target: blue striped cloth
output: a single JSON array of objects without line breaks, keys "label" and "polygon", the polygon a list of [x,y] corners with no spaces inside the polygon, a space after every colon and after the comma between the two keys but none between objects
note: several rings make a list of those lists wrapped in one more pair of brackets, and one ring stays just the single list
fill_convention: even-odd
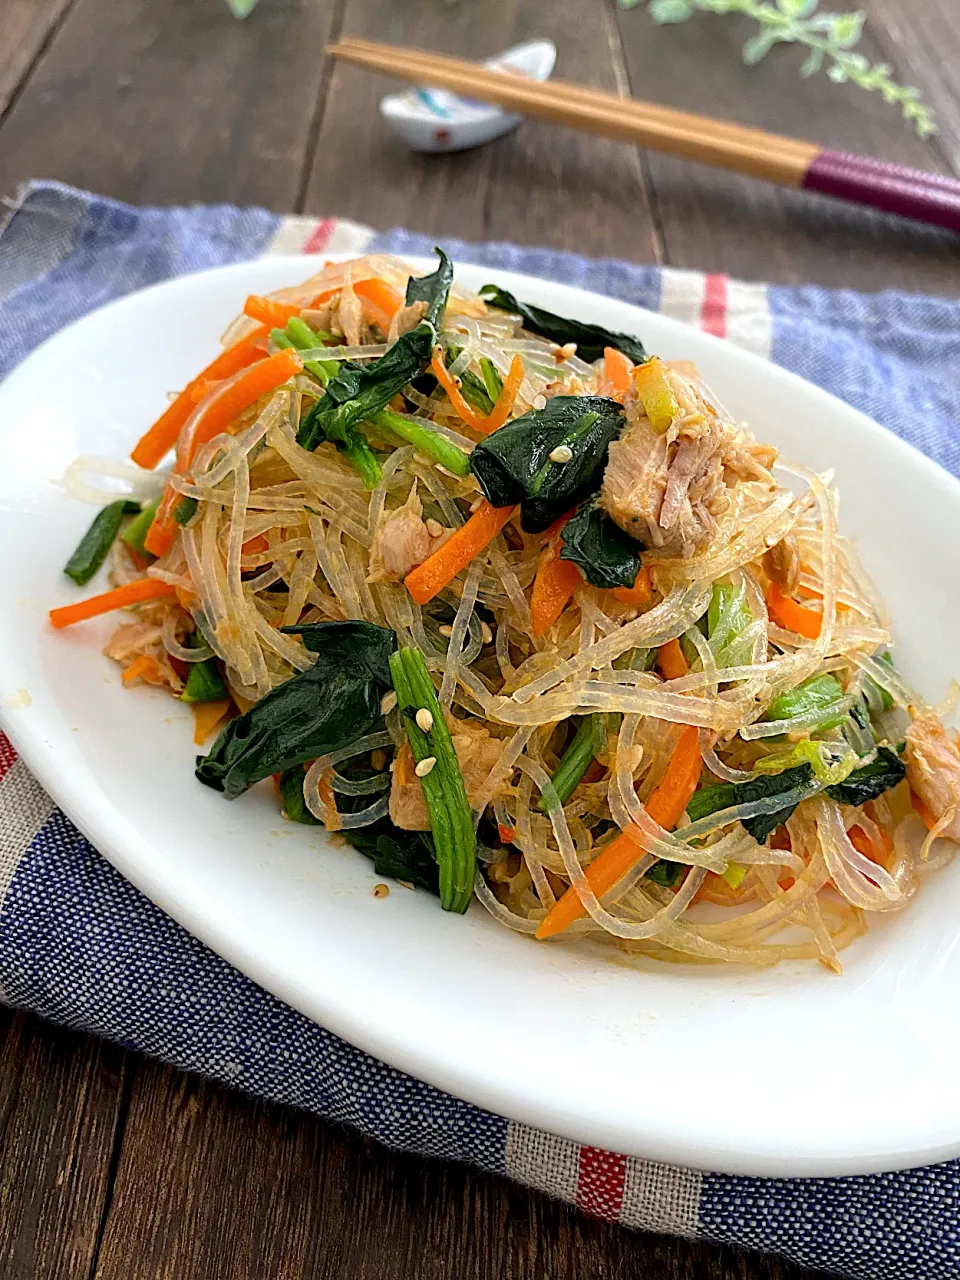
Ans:
[{"label": "blue striped cloth", "polygon": [[[518,1179],[610,1220],[788,1255],[799,1263],[866,1280],[942,1280],[960,1275],[960,1163],[867,1177],[794,1180],[742,1178],[681,1169],[595,1150],[505,1120],[407,1077],[354,1049],[273,998],[195,940],[124,880],[74,829],[25,769],[10,741],[0,734],[0,999],[255,1093],[343,1121],[393,1147],[458,1160]],[[867,296],[844,291],[762,285],[501,244],[479,246],[446,241],[453,258],[559,279],[674,315],[740,343],[813,380],[869,414],[960,475],[960,303],[889,293]],[[278,252],[375,249],[424,254],[432,242],[400,230],[380,234],[338,219],[279,218],[262,210],[229,208],[137,209],[48,182],[27,187],[0,233],[0,377],[54,331],[107,301],[171,276]]]}]

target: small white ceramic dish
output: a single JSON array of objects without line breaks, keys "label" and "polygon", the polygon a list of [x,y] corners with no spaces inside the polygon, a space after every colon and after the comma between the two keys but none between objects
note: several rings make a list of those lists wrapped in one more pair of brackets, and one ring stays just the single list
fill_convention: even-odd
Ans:
[{"label": "small white ceramic dish", "polygon": [[[492,105],[461,97],[442,89],[423,87],[384,97],[380,104],[381,115],[411,149],[423,152],[447,152],[473,148],[509,133],[521,123],[522,117]],[[551,40],[539,39],[518,44],[481,64],[486,68],[542,81],[548,79],[555,65],[556,47]]]},{"label": "small white ceramic dish", "polygon": [[[905,912],[882,920],[843,954],[845,976],[837,979],[815,964],[791,964],[768,972],[624,962],[615,952],[533,942],[502,929],[475,903],[465,917],[445,915],[430,896],[394,887],[386,899],[374,899],[372,865],[352,849],[328,847],[322,832],[282,822],[268,786],[230,803],[194,781],[190,712],[153,689],[121,690],[117,669],[100,651],[116,620],[102,619],[55,634],[46,623],[47,608],[84,595],[63,577],[61,567],[92,515],[56,483],[79,453],[123,457],[174,387],[182,386],[215,351],[218,334],[249,292],[264,292],[305,278],[315,263],[293,257],[269,259],[172,281],[113,304],[65,330],[34,353],[0,389],[0,717],[27,763],[85,834],[130,879],[188,929],[276,995],[382,1060],[496,1112],[602,1148],[721,1171],[770,1175],[852,1174],[919,1164],[960,1154],[960,1092],[954,1082],[960,1047],[960,862],[939,873]],[[492,277],[529,302],[637,334],[664,357],[693,359],[730,409],[793,457],[817,468],[836,467],[843,518],[893,609],[905,675],[937,698],[959,666],[960,596],[946,585],[960,578],[960,483],[852,409],[787,373],[677,322],[568,287],[486,269],[460,268],[457,277],[474,288]]]}]

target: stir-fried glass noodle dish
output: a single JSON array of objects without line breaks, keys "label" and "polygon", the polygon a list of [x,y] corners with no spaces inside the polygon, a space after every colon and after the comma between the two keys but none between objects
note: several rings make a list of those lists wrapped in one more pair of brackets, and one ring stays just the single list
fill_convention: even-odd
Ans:
[{"label": "stir-fried glass noodle dish", "polygon": [[837,525],[838,496],[830,478],[783,459],[734,421],[691,366],[649,356],[638,339],[533,308],[493,285],[474,295],[456,285],[444,254],[436,271],[420,277],[398,259],[372,255],[336,265],[268,298],[252,296],[224,336],[222,353],[183,390],[132,450],[133,467],[79,460],[67,482],[91,497],[90,470],[135,477],[133,487],[102,509],[66,569],[81,584],[108,559],[112,589],[50,613],[57,627],[125,608],[106,649],[130,687],[147,682],[194,706],[198,743],[217,735],[195,776],[231,800],[265,779],[287,818],[337,833],[374,861],[377,874],[436,893],[444,910],[464,912],[475,896],[502,925],[540,939],[589,935],[664,959],[765,963],[814,958],[839,971],[838,952],[866,929],[868,914],[903,909],[960,841],[960,752],[933,709],[897,672],[887,609]]}]

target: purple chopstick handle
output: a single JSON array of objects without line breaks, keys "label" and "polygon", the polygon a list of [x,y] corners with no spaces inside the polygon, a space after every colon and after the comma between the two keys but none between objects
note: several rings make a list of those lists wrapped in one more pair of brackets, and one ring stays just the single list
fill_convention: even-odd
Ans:
[{"label": "purple chopstick handle", "polygon": [[826,150],[817,155],[807,169],[802,184],[805,188],[954,230],[960,232],[960,180],[838,151]]}]

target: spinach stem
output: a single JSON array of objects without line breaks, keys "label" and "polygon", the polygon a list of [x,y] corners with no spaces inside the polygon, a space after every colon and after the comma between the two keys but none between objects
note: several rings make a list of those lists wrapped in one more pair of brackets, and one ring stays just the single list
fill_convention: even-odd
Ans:
[{"label": "spinach stem", "polygon": [[[404,648],[390,655],[390,672],[413,757],[417,764],[433,758],[435,764],[419,778],[430,820],[439,872],[441,905],[446,910],[462,913],[467,910],[473,895],[476,859],[476,839],[472,815],[459,763],[447,725],[422,655],[417,648]],[[416,712],[423,709],[431,713],[432,723],[429,732],[424,732],[416,722]]]},{"label": "spinach stem", "polygon": [[385,409],[373,415],[370,420],[375,425],[389,431],[412,445],[458,476],[467,476],[470,472],[468,455],[444,435],[391,410]]},{"label": "spinach stem", "polygon": [[[567,802],[592,762],[604,745],[606,727],[604,714],[596,714],[583,717],[573,738],[568,745],[552,778],[553,787],[562,805]],[[540,799],[539,810],[545,814],[548,810],[546,797]]]},{"label": "spinach stem", "polygon": [[124,498],[110,504],[99,511],[65,566],[64,573],[78,585],[85,585],[102,565],[120,529],[124,516],[140,512],[140,505]]},{"label": "spinach stem", "polygon": [[[300,317],[292,317],[283,332],[289,343],[299,351],[305,351],[319,347],[322,335],[315,333]],[[306,359],[304,367],[325,387],[328,381],[338,372],[338,361],[328,360]]]},{"label": "spinach stem", "polygon": [[159,499],[144,506],[142,509],[120,534],[121,541],[142,555],[150,556],[145,547],[145,539],[159,506]]},{"label": "spinach stem", "polygon": [[227,698],[229,694],[220,671],[214,659],[210,658],[196,663],[191,663],[184,689],[181,695],[181,700],[188,703],[195,703],[217,701]]},{"label": "spinach stem", "polygon": [[480,357],[479,366],[481,370],[484,385],[491,402],[495,403],[499,396],[503,386],[503,381],[496,367],[488,357]]}]

